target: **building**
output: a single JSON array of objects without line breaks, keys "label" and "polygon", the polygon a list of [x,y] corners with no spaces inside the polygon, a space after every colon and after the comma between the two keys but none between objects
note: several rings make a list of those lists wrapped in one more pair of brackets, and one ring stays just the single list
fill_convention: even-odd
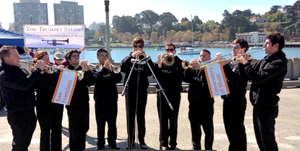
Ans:
[{"label": "building", "polygon": [[84,25],[84,10],[83,6],[77,4],[79,3],[75,2],[65,1],[60,1],[60,4],[54,4],[54,15],[55,25]]},{"label": "building", "polygon": [[265,38],[268,33],[254,32],[250,32],[248,33],[238,33],[236,34],[236,38],[242,38],[246,40],[247,40],[248,43],[264,43],[266,38]]},{"label": "building", "polygon": [[262,17],[252,17],[251,19],[250,17],[250,22],[253,22],[262,23],[267,21],[267,19]]},{"label": "building", "polygon": [[36,24],[44,25],[48,25],[48,16],[47,3],[40,3],[40,0],[20,0],[20,3],[13,3],[14,13],[14,23],[15,27],[14,28],[16,33],[23,33],[23,25],[28,24],[33,24],[38,25]]}]

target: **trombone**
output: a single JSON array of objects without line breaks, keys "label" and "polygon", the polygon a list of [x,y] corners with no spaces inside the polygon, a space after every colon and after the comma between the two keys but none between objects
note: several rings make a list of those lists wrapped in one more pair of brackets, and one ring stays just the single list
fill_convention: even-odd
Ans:
[{"label": "trombone", "polygon": [[[202,62],[198,62],[200,67],[200,69],[205,67],[208,66],[213,65],[217,63],[224,62],[222,61],[227,61],[237,58],[241,56],[244,56],[259,52],[265,49],[261,49],[259,50],[248,53],[244,53],[236,56],[234,56],[230,53],[225,55],[220,56],[212,60],[210,60]],[[182,61],[182,66],[184,69],[191,68],[191,62],[190,64],[187,60],[183,60],[185,61]],[[249,59],[252,59],[251,55]]]},{"label": "trombone", "polygon": [[147,55],[143,52],[140,53],[136,55],[136,60],[138,64],[143,64],[141,65],[146,64],[146,61],[150,59],[150,56]]}]

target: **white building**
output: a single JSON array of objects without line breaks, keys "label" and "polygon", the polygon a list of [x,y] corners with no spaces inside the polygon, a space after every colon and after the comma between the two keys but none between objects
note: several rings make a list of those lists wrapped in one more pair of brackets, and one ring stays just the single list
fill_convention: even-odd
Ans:
[{"label": "white building", "polygon": [[247,40],[248,43],[264,43],[266,38],[265,38],[268,33],[254,32],[250,32],[248,33],[238,33],[236,34],[236,38],[242,38],[246,40]]}]

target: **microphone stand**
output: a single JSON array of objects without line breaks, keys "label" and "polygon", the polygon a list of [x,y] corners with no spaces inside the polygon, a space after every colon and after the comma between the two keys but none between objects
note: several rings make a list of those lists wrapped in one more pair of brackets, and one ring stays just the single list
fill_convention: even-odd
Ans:
[{"label": "microphone stand", "polygon": [[168,99],[168,98],[165,93],[164,90],[159,82],[152,69],[148,62],[148,60],[152,59],[149,57],[151,56],[147,57],[140,61],[146,61],[147,64],[149,68],[152,73],[152,76],[153,74],[155,81],[156,79],[157,85],[158,85],[160,90],[161,90],[161,92],[164,96],[169,106],[172,111],[174,110],[173,107]]},{"label": "microphone stand", "polygon": [[[121,95],[124,96],[125,93],[126,95],[126,101],[127,113],[128,111],[127,116],[127,131],[130,132],[130,118],[129,103],[128,90],[128,86],[130,78],[131,78],[132,72],[137,62],[135,59],[132,59],[131,61],[133,64],[127,79]],[[132,150],[133,144],[133,137],[132,137],[135,132],[134,133],[135,125],[133,128],[133,134],[129,134],[128,139],[128,150]]]}]

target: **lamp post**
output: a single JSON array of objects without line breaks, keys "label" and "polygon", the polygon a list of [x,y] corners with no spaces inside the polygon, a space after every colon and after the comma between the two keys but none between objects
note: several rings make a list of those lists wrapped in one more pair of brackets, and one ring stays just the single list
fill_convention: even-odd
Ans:
[{"label": "lamp post", "polygon": [[105,7],[106,17],[106,49],[108,52],[109,59],[110,59],[113,64],[113,61],[111,57],[110,42],[110,34],[109,19],[109,0],[104,0]]}]

